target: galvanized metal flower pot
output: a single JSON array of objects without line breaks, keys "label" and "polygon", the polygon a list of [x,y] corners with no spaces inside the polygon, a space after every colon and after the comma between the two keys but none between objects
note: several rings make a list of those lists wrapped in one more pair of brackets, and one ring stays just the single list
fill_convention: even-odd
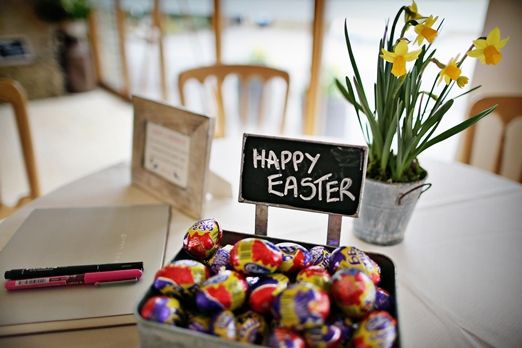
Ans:
[{"label": "galvanized metal flower pot", "polygon": [[418,199],[422,193],[431,187],[431,184],[425,183],[426,177],[422,180],[410,183],[386,183],[370,179],[366,179],[362,198],[360,216],[354,220],[353,230],[356,237],[369,243],[381,245],[391,245],[400,243],[404,238],[405,231]]}]

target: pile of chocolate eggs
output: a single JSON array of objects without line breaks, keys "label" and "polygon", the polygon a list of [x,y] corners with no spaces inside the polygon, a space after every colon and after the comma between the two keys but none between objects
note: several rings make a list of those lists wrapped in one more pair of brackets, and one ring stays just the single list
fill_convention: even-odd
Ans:
[{"label": "pile of chocolate eggs", "polygon": [[265,239],[257,238],[246,238],[238,241],[233,245],[222,245],[223,231],[215,219],[206,219],[195,222],[187,231],[183,243],[183,249],[189,257],[173,261],[158,271],[152,286],[153,293],[140,308],[140,314],[145,319],[217,336],[223,339],[275,347],[392,347],[397,335],[396,319],[388,312],[392,309],[393,299],[387,291],[379,287],[381,272],[379,265],[364,252],[352,246],[341,246],[332,251],[322,246],[315,246],[309,250],[297,243],[289,242],[275,244]]}]

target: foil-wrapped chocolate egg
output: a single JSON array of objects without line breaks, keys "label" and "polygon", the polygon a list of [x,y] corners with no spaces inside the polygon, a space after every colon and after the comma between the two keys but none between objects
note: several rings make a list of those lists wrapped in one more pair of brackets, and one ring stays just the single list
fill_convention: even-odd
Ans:
[{"label": "foil-wrapped chocolate egg", "polygon": [[393,301],[392,297],[389,292],[379,287],[376,287],[376,298],[374,306],[375,311],[376,310],[381,310],[390,311],[392,306]]},{"label": "foil-wrapped chocolate egg", "polygon": [[275,298],[272,311],[276,320],[278,321],[280,326],[301,330],[323,325],[330,311],[330,300],[328,294],[314,285],[306,282],[292,284],[284,290]]},{"label": "foil-wrapped chocolate egg", "polygon": [[196,304],[200,312],[211,313],[223,310],[234,310],[243,305],[248,291],[248,284],[242,275],[234,271],[225,270],[213,276],[203,283],[196,294]]},{"label": "foil-wrapped chocolate egg", "polygon": [[339,270],[333,275],[332,280],[331,295],[336,304],[345,314],[351,318],[362,318],[372,310],[374,305],[376,294],[376,290],[375,286],[369,277],[360,270],[352,268],[345,268]]},{"label": "foil-wrapped chocolate egg", "polygon": [[384,311],[374,311],[359,323],[359,325],[352,338],[352,346],[355,348],[378,348],[388,348],[392,347],[397,335],[396,320],[388,313]]},{"label": "foil-wrapped chocolate egg", "polygon": [[165,296],[153,296],[147,300],[140,310],[140,314],[144,319],[167,324],[178,325],[182,323],[184,315],[180,302],[176,298],[172,298]]},{"label": "foil-wrapped chocolate egg", "polygon": [[189,315],[187,326],[188,329],[199,332],[204,333],[210,333],[210,330],[211,318],[207,316],[198,314],[194,314],[196,315]]},{"label": "foil-wrapped chocolate egg", "polygon": [[171,296],[183,297],[187,296],[192,297],[200,284],[207,280],[210,275],[209,269],[203,264],[197,261],[185,259],[186,260],[177,260],[167,265],[156,272],[155,278],[153,283],[153,287],[164,295]]},{"label": "foil-wrapped chocolate egg", "polygon": [[311,266],[302,270],[298,273],[296,278],[296,282],[306,282],[311,283],[315,285],[323,290],[329,292],[331,285],[331,277],[327,270],[320,266]]},{"label": "foil-wrapped chocolate egg", "polygon": [[223,235],[222,230],[218,223],[215,219],[205,219],[195,222],[186,232],[183,242],[183,249],[199,261],[203,261],[209,259],[217,250],[220,247]]},{"label": "foil-wrapped chocolate egg", "polygon": [[341,347],[342,341],[342,333],[340,328],[334,325],[323,325],[318,327],[312,328],[305,331],[304,336],[305,340],[309,347],[320,348],[334,348]]},{"label": "foil-wrapped chocolate egg", "polygon": [[261,344],[264,338],[267,327],[266,321],[263,316],[255,312],[251,311],[248,311],[238,316],[237,317],[237,341],[254,344]]},{"label": "foil-wrapped chocolate egg", "polygon": [[331,255],[330,251],[326,248],[322,246],[315,246],[310,249],[310,251],[312,258],[311,264],[317,266],[324,267],[322,268],[328,269],[330,260],[330,255]]},{"label": "foil-wrapped chocolate egg", "polygon": [[247,238],[236,242],[230,253],[230,261],[234,269],[248,275],[263,275],[275,272],[281,264],[283,259],[283,255],[280,249],[271,242],[257,238]]},{"label": "foil-wrapped chocolate egg", "polygon": [[251,309],[258,313],[267,314],[271,311],[273,301],[276,296],[288,286],[289,281],[288,277],[280,273],[274,273],[259,278],[252,286],[248,301]]},{"label": "foil-wrapped chocolate egg", "polygon": [[355,330],[355,326],[353,320],[343,315],[339,315],[335,317],[332,323],[332,325],[337,326],[341,331],[341,342],[340,342],[342,347],[348,346],[349,342],[350,342],[352,337]]},{"label": "foil-wrapped chocolate egg", "polygon": [[268,346],[272,348],[305,348],[306,344],[304,339],[296,332],[288,328],[280,327],[276,327],[273,331],[269,338],[268,342]]},{"label": "foil-wrapped chocolate egg", "polygon": [[331,254],[329,268],[331,274],[335,273],[339,270],[345,268],[353,268],[361,270],[368,275],[375,284],[378,284],[380,280],[380,268],[368,255],[358,248],[351,246],[342,246],[335,249]]},{"label": "foil-wrapped chocolate egg", "polygon": [[224,310],[213,317],[211,324],[211,332],[215,335],[224,339],[235,341],[237,337],[237,324],[235,316],[233,312],[229,310]]},{"label": "foil-wrapped chocolate egg", "polygon": [[296,243],[290,242],[282,242],[275,245],[282,251],[283,255],[283,259],[281,264],[278,270],[283,273],[293,274],[311,265],[312,257],[310,251],[304,247]]},{"label": "foil-wrapped chocolate egg", "polygon": [[213,256],[209,259],[207,263],[212,273],[216,274],[223,270],[232,269],[230,262],[230,252],[234,246],[227,244],[216,251]]}]

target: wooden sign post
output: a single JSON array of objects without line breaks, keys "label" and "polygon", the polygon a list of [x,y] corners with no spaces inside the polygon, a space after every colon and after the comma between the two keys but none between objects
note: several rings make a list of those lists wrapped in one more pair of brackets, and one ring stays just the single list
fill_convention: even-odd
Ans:
[{"label": "wooden sign post", "polygon": [[342,216],[357,217],[366,172],[367,158],[367,147],[359,146],[247,134],[244,133],[240,182],[239,201],[256,204],[256,234],[266,235],[268,212],[268,206],[274,206],[329,214],[327,241],[327,245],[339,245]]}]

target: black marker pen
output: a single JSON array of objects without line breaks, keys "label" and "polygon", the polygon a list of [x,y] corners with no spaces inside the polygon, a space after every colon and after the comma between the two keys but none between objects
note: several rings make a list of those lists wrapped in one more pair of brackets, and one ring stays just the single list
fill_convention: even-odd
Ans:
[{"label": "black marker pen", "polygon": [[113,271],[135,269],[143,270],[143,262],[127,262],[123,263],[113,263],[101,264],[83,265],[67,266],[55,267],[37,268],[15,269],[6,271],[4,274],[5,279],[17,280],[31,278],[58,276],[80,274],[94,272]]}]

